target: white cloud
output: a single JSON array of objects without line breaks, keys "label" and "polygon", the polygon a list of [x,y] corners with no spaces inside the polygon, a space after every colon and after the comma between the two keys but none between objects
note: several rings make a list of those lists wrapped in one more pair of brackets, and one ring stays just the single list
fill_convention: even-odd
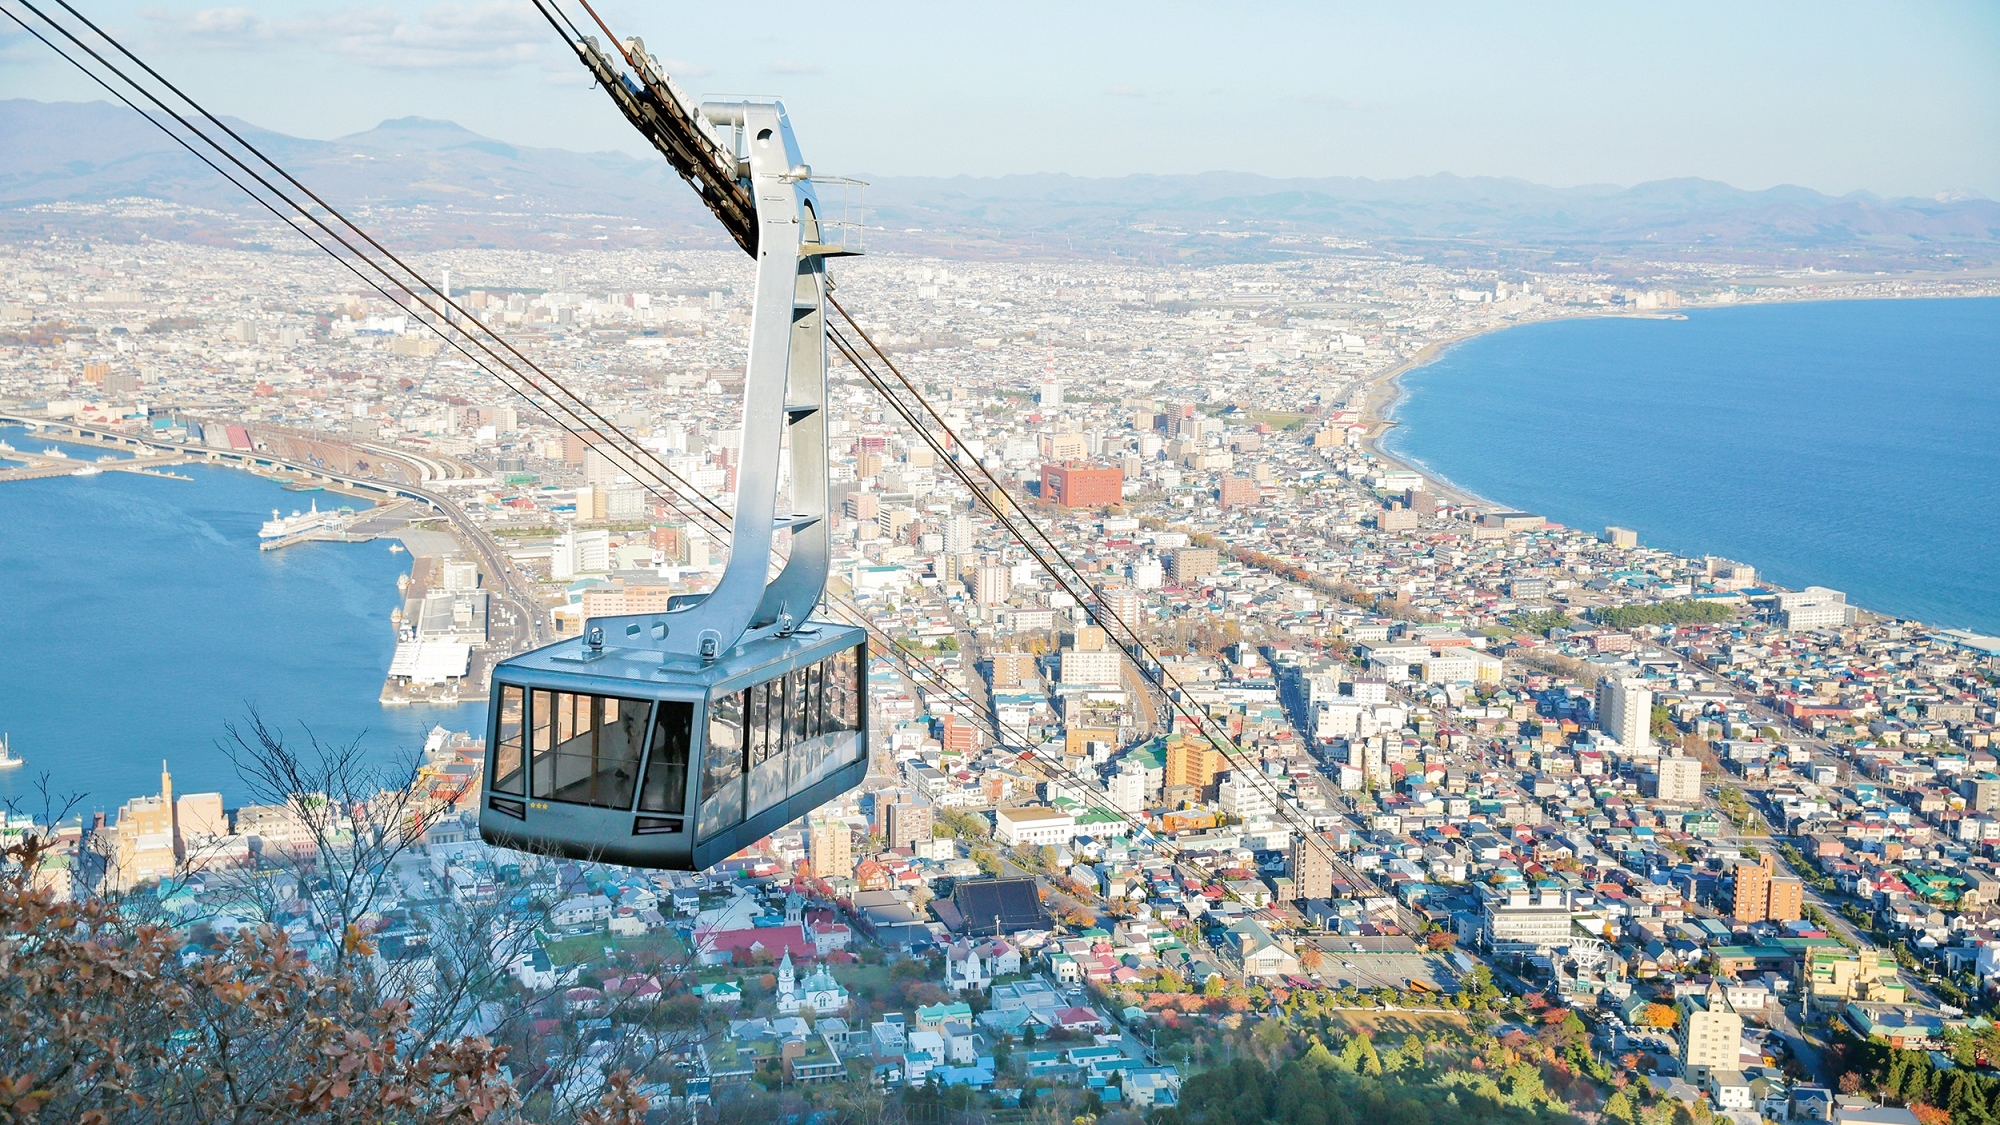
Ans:
[{"label": "white cloud", "polygon": [[780,59],[773,62],[769,68],[772,73],[784,75],[815,75],[823,72],[823,68],[816,64],[787,59]]},{"label": "white cloud", "polygon": [[540,61],[555,33],[525,5],[492,0],[463,3],[444,0],[414,19],[382,7],[358,7],[310,13],[295,19],[269,19],[245,8],[145,9],[139,13],[165,35],[187,45],[213,49],[282,48],[323,51],[346,60],[384,69],[495,69]]}]

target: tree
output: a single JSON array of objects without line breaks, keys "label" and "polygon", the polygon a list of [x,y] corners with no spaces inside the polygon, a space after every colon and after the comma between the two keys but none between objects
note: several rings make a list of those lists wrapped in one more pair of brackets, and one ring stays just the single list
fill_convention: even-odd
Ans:
[{"label": "tree", "polygon": [[1604,1116],[1613,1120],[1631,1125],[1635,1119],[1635,1112],[1632,1103],[1623,1090],[1614,1090],[1606,1100],[1603,1109]]},{"label": "tree", "polygon": [[[253,805],[281,824],[287,844],[267,843],[257,856],[264,869],[262,877],[238,880],[242,892],[274,923],[298,901],[319,932],[345,937],[329,946],[333,972],[343,971],[360,951],[356,941],[358,924],[393,883],[396,863],[452,808],[431,798],[417,783],[419,761],[412,753],[386,769],[371,765],[359,739],[345,744],[324,742],[308,728],[300,727],[300,738],[290,738],[252,709],[245,725],[227,724],[221,748],[228,755]],[[281,902],[273,896],[293,887],[293,896]],[[269,878],[272,867],[290,878]]]},{"label": "tree", "polygon": [[[411,1005],[399,999],[377,999],[358,975],[319,971],[301,959],[281,928],[244,928],[219,952],[192,950],[169,928],[129,921],[106,899],[60,902],[30,879],[46,850],[39,838],[5,847],[0,897],[0,1117],[75,1122],[147,1121],[165,1123],[231,1121],[339,1122],[359,1120],[407,1125],[482,1120],[519,1103],[501,1072],[507,1052],[478,1037],[441,1040],[411,1052]],[[620,1102],[603,1121],[639,1122],[646,1100],[630,1094],[629,1079],[613,1100]]]},{"label": "tree", "polygon": [[[200,870],[207,887],[258,922],[225,941],[191,926],[185,937],[155,920],[158,900],[214,857],[198,845],[155,892],[47,907],[16,893],[27,844],[0,853],[0,892],[16,913],[0,908],[0,1037],[13,1044],[47,1042],[34,1008],[53,986],[33,978],[38,957],[60,964],[65,950],[43,941],[24,960],[6,932],[24,913],[48,915],[31,930],[68,927],[77,948],[158,963],[119,990],[79,977],[67,987],[95,991],[40,1005],[73,1016],[53,1037],[66,1042],[87,1017],[102,1043],[121,1044],[104,1089],[150,1099],[144,1114],[127,1105],[111,1115],[120,1121],[353,1119],[385,1122],[482,1119],[520,1101],[500,1066],[524,1073],[588,1076],[537,1096],[538,1118],[551,1121],[622,1122],[633,1098],[634,1075],[706,1036],[700,1003],[657,1002],[683,967],[665,965],[656,951],[614,958],[584,979],[598,987],[610,977],[635,986],[608,989],[595,1015],[650,1031],[623,1038],[609,1054],[566,1020],[553,1033],[533,1021],[568,978],[539,993],[512,979],[512,967],[537,941],[554,897],[533,889],[484,903],[428,898],[410,919],[419,943],[378,949],[370,915],[388,893],[423,895],[406,854],[450,807],[419,783],[412,759],[399,769],[374,770],[352,745],[288,739],[253,713],[245,727],[229,727],[230,753],[254,801],[296,847],[267,846],[246,865]],[[0,1096],[59,1103],[28,1086],[36,1070],[16,1066],[0,1043]],[[283,925],[301,916],[333,940],[295,946]],[[45,1107],[40,1120],[89,1120],[90,1107],[74,1115]],[[280,1106],[286,1090],[310,1094],[305,1103]],[[523,871],[545,868],[543,857],[523,853]],[[491,1061],[490,1069],[467,1069],[474,1053]],[[476,1022],[493,1042],[464,1034]],[[113,973],[119,959],[105,956],[98,968]]]},{"label": "tree", "polygon": [[1318,971],[1324,960],[1323,954],[1317,945],[1305,944],[1300,950],[1298,957],[1301,967],[1309,973]]},{"label": "tree", "polygon": [[1642,1026],[1664,1029],[1671,1029],[1677,1026],[1680,1014],[1673,1006],[1659,1003],[1652,1003],[1645,1006],[1640,1015],[1639,1021]]}]

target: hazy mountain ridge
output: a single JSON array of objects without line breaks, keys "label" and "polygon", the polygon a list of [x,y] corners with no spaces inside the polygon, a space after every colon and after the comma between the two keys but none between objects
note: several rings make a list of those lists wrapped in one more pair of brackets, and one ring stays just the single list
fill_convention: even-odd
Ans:
[{"label": "hazy mountain ridge", "polygon": [[[1172,260],[1254,257],[1314,251],[1326,240],[1363,240],[1413,253],[1530,251],[1619,257],[1690,257],[1856,266],[1857,254],[1876,266],[1988,264],[2000,258],[2000,204],[1986,199],[1888,199],[1861,192],[1836,197],[1792,185],[1753,191],[1698,178],[1554,188],[1509,178],[1436,175],[1388,181],[1349,177],[1277,179],[1244,172],[1091,178],[1058,174],[874,178],[865,196],[875,245],[891,249],[1003,255],[1056,252]],[[510,145],[446,122],[411,117],[328,142],[296,138],[233,121],[236,128],[338,207],[434,209],[423,236],[431,243],[532,245],[535,233],[603,238],[585,231],[648,227],[646,241],[719,247],[729,245],[688,188],[661,162],[614,152],[582,153]],[[140,196],[240,213],[244,199],[152,125],[112,103],[47,103],[0,100],[0,208]]]}]

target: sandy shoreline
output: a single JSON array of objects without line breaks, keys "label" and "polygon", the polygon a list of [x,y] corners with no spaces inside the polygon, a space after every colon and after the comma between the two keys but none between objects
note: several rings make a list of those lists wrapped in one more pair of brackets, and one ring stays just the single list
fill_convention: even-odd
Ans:
[{"label": "sandy shoreline", "polygon": [[[1367,378],[1359,422],[1366,428],[1360,446],[1384,462],[1421,475],[1431,486],[1432,495],[1448,503],[1492,510],[1515,510],[1456,484],[1433,469],[1387,450],[1383,439],[1401,423],[1395,418],[1395,409],[1404,396],[1402,377],[1441,358],[1450,348],[1477,337],[1524,326],[1579,319],[1687,319],[1683,312],[1612,312],[1600,310],[1581,310],[1571,313],[1476,328],[1432,344],[1399,365]],[[1687,306],[1692,309],[1756,307],[1760,305],[1851,301],[1976,299],[1994,294],[1977,293],[1969,294],[1918,294],[1907,296],[1853,295],[1840,294],[1787,296],[1783,299]]]},{"label": "sandy shoreline", "polygon": [[[1453,347],[1474,338],[1522,326],[1578,319],[1686,319],[1685,315],[1654,313],[1637,314],[1585,311],[1576,313],[1474,328],[1428,346],[1398,365],[1367,378],[1359,421],[1366,428],[1359,445],[1386,464],[1419,474],[1430,484],[1433,495],[1445,503],[1496,511],[1517,510],[1454,484],[1434,469],[1385,449],[1384,440],[1400,424],[1394,412],[1404,396],[1403,377],[1442,358]],[[1884,297],[1814,296],[1754,303],[1758,305],[1861,300],[1926,300],[1955,299],[1951,296]],[[1920,620],[1856,605],[1865,617],[1881,620],[1905,620],[1924,628]],[[1760,585],[1770,589],[1787,589],[1767,579],[1759,570]],[[1992,294],[1971,294],[1964,297],[1988,297]]]},{"label": "sandy shoreline", "polygon": [[[1511,323],[1478,328],[1427,346],[1404,362],[1367,380],[1359,422],[1366,428],[1360,442],[1361,447],[1386,463],[1420,474],[1430,483],[1433,495],[1446,503],[1496,509],[1501,506],[1453,483],[1432,469],[1386,450],[1384,439],[1399,423],[1393,415],[1405,392],[1401,382],[1404,375],[1439,360],[1451,347],[1471,339],[1522,325]],[[1545,323],[1570,317],[1552,317],[1524,323]]]}]

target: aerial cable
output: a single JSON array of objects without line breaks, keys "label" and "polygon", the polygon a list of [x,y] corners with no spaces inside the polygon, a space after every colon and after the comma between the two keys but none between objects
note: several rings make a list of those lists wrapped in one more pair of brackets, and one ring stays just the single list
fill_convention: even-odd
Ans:
[{"label": "aerial cable", "polygon": [[[365,285],[377,292],[392,304],[401,304],[400,299],[383,286],[383,282],[365,274],[356,264],[357,259],[373,268],[412,300],[422,299],[404,282],[315,217],[305,208],[296,205],[294,201],[250,169],[243,170],[291,208],[293,215],[286,214],[229,171],[216,164],[214,160],[167,127],[163,121],[142,111],[127,97],[94,72],[24,22],[10,10],[7,16],[81,70],[119,100],[162,130],[167,136],[275,216],[282,222],[356,276]],[[582,437],[594,436],[615,448],[617,442],[601,432],[589,427],[568,404],[543,387],[536,384],[534,378],[515,369],[505,358],[498,355],[462,327],[457,328],[461,336],[535,391],[540,392],[546,400],[537,398],[508,379],[484,359],[468,350],[463,342],[437,325],[419,318],[419,323],[525,401],[556,423],[558,427]],[[109,70],[132,86],[154,103],[225,157],[230,157],[211,137],[164,105],[160,99],[113,65],[104,60],[86,45],[78,42],[79,49],[88,52]],[[665,495],[656,487],[648,485],[648,489],[675,510],[691,517],[707,513],[690,512],[686,506],[686,497]],[[352,258],[343,256],[339,251],[323,242],[311,232],[300,226],[293,214],[310,222],[351,254]],[[689,493],[699,500],[708,500],[691,483],[680,477],[655,459],[655,463],[665,475],[688,489]],[[49,20],[49,23],[73,42],[78,41],[59,25]],[[556,408],[571,416],[574,422],[564,422],[555,412]],[[636,462],[625,449],[618,449],[619,454],[627,460]],[[45,20],[47,16],[29,4],[24,4]],[[233,161],[241,167],[241,161]]]},{"label": "aerial cable", "polygon": [[[1209,716],[1186,703],[1184,687],[1169,672],[1133,626],[1121,619],[1067,556],[1030,517],[1027,521],[1034,537],[1023,531],[1007,508],[1014,506],[1011,495],[977,456],[970,458],[988,487],[982,488],[963,464],[964,457],[952,454],[945,441],[970,455],[951,427],[838,301],[829,294],[828,301],[916,402],[915,408],[905,403],[834,325],[830,330],[840,352],[920,435],[1005,529],[1073,599],[1089,607],[1094,601],[1093,616],[1118,626],[1112,634],[1140,674],[1166,697],[1168,704],[1186,719],[1241,773],[1266,790],[1280,816],[1300,831],[1307,846],[1317,849],[1354,888],[1381,888],[1350,866],[1304,817],[1291,806],[1284,793],[1248,759],[1248,752]],[[920,409],[927,418],[919,421],[914,412]]]},{"label": "aerial cable", "polygon": [[[1176,678],[1170,689],[1164,668],[1131,624],[1123,622],[1055,543],[1031,525],[1036,537],[1049,552],[1040,551],[999,506],[1009,495],[985,466],[975,458],[976,466],[994,491],[991,495],[971,481],[957,458],[941,452],[953,470],[987,506],[1012,536],[1028,550],[1058,584],[1081,605],[1095,606],[1097,618],[1114,626],[1111,631],[1143,677],[1168,696],[1170,705],[1193,725],[1239,772],[1248,772],[1254,784],[1262,785],[1273,798],[1274,807],[1300,829],[1308,845],[1325,853],[1331,866],[1340,871],[1354,887],[1374,887],[1373,882],[1348,866],[1289,804],[1275,783],[1247,763],[1247,752],[1225,731],[1220,731],[1211,718],[1189,707]],[[640,67],[586,0],[580,0],[626,61],[639,75],[645,89],[668,110],[665,122],[649,121],[647,114],[636,112],[626,89],[613,89],[607,82],[607,92],[636,128],[677,165],[687,160],[690,139],[700,140],[693,122],[680,120],[680,107],[656,87],[652,74]],[[719,184],[705,185],[701,195],[745,250],[755,254],[754,230],[749,237],[737,227],[739,214],[752,206],[747,189],[732,171],[707,167],[707,161],[689,161],[684,176],[698,169],[718,178],[727,175]],[[831,293],[826,298],[917,401],[918,407],[931,423],[958,443],[949,426]],[[935,434],[913,415],[879,376],[873,375],[850,346],[840,347],[850,361],[855,363],[873,388],[891,402],[899,414],[936,450],[939,449]],[[596,71],[603,65],[601,57],[584,46],[580,36],[569,41],[586,64]],[[708,185],[728,195],[734,209],[709,196]],[[560,35],[563,30],[546,9],[546,0],[535,0]],[[1070,571],[1068,580],[1056,564]],[[840,346],[837,330],[829,329]]]},{"label": "aerial cable", "polygon": [[[642,460],[651,462],[661,475],[689,489],[690,496],[662,490],[663,480],[640,482],[670,508],[723,531],[729,514],[663,463],[647,449],[608,421],[587,403],[64,0],[57,0],[60,5],[250,153],[311,199],[353,234],[404,270],[415,283],[461,316],[456,322],[447,314],[439,318],[459,335],[543,397],[540,400],[510,381],[484,359],[470,351],[444,327],[419,318],[418,322],[566,431],[581,437],[596,437],[636,468]],[[397,276],[165,102],[163,98],[114,64],[28,0],[21,0],[22,5],[335,242],[353,258],[344,257],[184,138],[138,107],[129,97],[9,10],[11,20],[70,62],[126,106],[138,112],[183,148],[393,304],[401,302],[382,283],[362,272],[355,259],[373,269],[415,303],[429,304],[408,280]],[[986,716],[987,709],[943,676],[919,655],[866,619],[867,614],[845,597],[833,596],[857,617],[859,623],[889,644],[895,660],[908,672],[919,669],[930,682],[930,691],[964,704],[1006,746],[1008,740],[996,719]],[[1096,782],[1029,752],[1017,757],[1052,782],[1060,777],[1076,783],[1087,794],[1109,797]],[[512,365],[463,325],[470,323],[562,393],[561,398]],[[1106,807],[1141,832],[1150,832],[1149,826],[1106,799]],[[613,432],[608,434],[583,419],[576,409],[579,405]],[[898,400],[898,412],[921,431],[921,428]],[[885,386],[875,381],[876,390],[895,400]],[[559,409],[573,420],[567,423],[550,406]],[[696,502],[695,511],[685,506],[691,498]],[[633,457],[634,448],[644,456]],[[860,357],[849,354],[852,363]]]},{"label": "aerial cable", "polygon": [[[391,277],[392,283],[408,292],[412,299],[429,307],[432,297],[439,302],[440,306],[458,314],[459,319],[472,325],[560,392],[568,400],[572,409],[579,412],[578,421],[583,422],[580,414],[586,413],[597,423],[590,428],[603,436],[603,430],[615,434],[631,447],[639,445],[586,401],[548,373],[458,303],[452,300],[436,285],[427,279],[284,169],[255,146],[181,90],[112,36],[82,14],[67,0],[55,0],[59,5],[126,57],[130,59],[155,80],[290,184],[309,198],[328,214],[383,256],[407,273],[430,297],[412,291],[408,282],[393,277],[389,272],[346,241],[311,214],[311,209],[296,205],[285,193],[246,165],[232,153],[172,109],[159,97],[109,62],[65,28],[35,7],[31,0],[17,0],[84,50],[108,69],[146,96],[150,100],[250,175],[268,190],[291,205],[342,243],[346,249],[368,261],[371,266]],[[465,330],[461,324],[460,331],[496,360],[506,363],[472,333]],[[711,504],[698,490],[693,490],[696,497]],[[444,313],[444,319],[451,321],[450,313]],[[536,387],[545,394],[550,393],[544,388]]]},{"label": "aerial cable", "polygon": [[[304,218],[351,256],[345,256],[301,225],[293,215],[288,215],[233,173],[169,128],[160,119],[145,113],[123,93],[12,12],[7,12],[10,19],[74,65],[114,97],[151,122],[172,140],[221,177],[268,211],[281,222],[319,249],[392,304],[401,304],[400,300],[382,282],[363,272],[357,262],[370,266],[412,300],[423,300],[407,281],[396,277],[384,266],[292,199],[281,189],[238,160],[201,128],[165,104],[164,100],[94,50],[30,3],[23,0],[23,5],[86,53],[102,67],[122,80],[218,153],[232,162],[246,175],[290,207],[299,218]],[[631,443],[630,437],[619,431],[614,437],[589,425],[561,400],[535,384],[533,379],[514,368],[506,358],[497,354],[461,325],[446,319],[445,324],[458,328],[458,335],[445,331],[445,327],[419,318],[424,327],[566,431],[581,437],[596,437],[608,444],[623,458],[635,464],[641,459],[632,456],[629,449],[618,447],[619,438]],[[1008,732],[984,714],[987,710],[962,689],[958,688],[905,645],[869,620],[865,611],[845,597],[834,595],[832,600],[839,601],[861,625],[886,643],[895,660],[908,672],[921,671],[929,682],[927,687],[920,685],[920,689],[945,696],[967,706],[976,722],[983,719],[998,743],[1004,746],[1009,743]],[[712,511],[686,506],[689,498],[676,491],[665,491],[655,482],[641,482],[655,497],[685,517],[704,524],[723,535],[728,535],[730,519],[727,513],[688,482],[645,452],[664,475],[687,487],[693,498],[707,502]],[[237,137],[240,143],[286,180],[305,192],[347,227],[406,270],[421,284],[440,297],[442,293],[354,224],[336,211],[253,146]],[[1056,774],[1062,774],[1088,792],[1098,788],[1087,779],[1035,758],[1029,758],[1043,775],[1057,781]],[[515,384],[493,367],[494,362],[545,396],[539,399]],[[475,318],[468,315],[464,318],[505,346],[505,342]],[[200,115],[214,121],[214,117],[182,95]],[[485,359],[466,348],[468,341],[487,355]],[[171,84],[147,66],[148,73],[171,88]],[[572,421],[566,423],[554,410],[559,409],[570,415]],[[1146,831],[1145,823],[1127,817],[1135,827]],[[527,362],[515,349],[508,347],[508,351]],[[1013,735],[1023,743],[1021,732],[1013,731]]]}]

